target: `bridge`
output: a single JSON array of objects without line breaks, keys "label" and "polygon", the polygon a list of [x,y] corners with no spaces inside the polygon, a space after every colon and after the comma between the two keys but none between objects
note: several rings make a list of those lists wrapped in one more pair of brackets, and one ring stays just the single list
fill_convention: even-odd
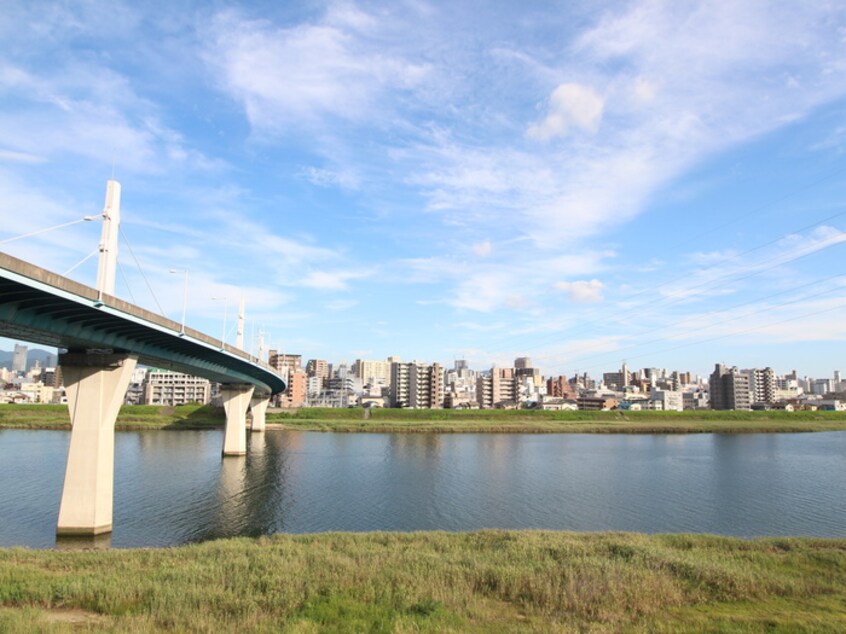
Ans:
[{"label": "bridge", "polygon": [[89,287],[0,252],[0,335],[67,350],[59,354],[71,419],[71,437],[57,529],[58,535],[96,535],[112,531],[114,460],[114,425],[136,363],[192,374],[218,383],[226,417],[222,456],[246,454],[246,413],[251,409],[253,432],[264,432],[266,409],[271,395],[286,390],[285,381],[267,364],[238,348],[113,296],[120,203],[120,185],[115,181],[108,181],[97,288]]}]

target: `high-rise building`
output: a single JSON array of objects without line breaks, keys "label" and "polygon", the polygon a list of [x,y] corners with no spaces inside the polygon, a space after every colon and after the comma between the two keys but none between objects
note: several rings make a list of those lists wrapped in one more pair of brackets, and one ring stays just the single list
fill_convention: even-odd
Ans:
[{"label": "high-rise building", "polygon": [[28,349],[26,345],[15,344],[12,365],[12,371],[16,373],[22,373],[26,372],[27,364]]},{"label": "high-rise building", "polygon": [[439,363],[428,364],[413,362],[408,363],[394,362],[391,366],[391,373],[390,398],[392,406],[397,407],[424,408],[442,408],[444,404],[444,373],[443,368]]},{"label": "high-rise building", "polygon": [[754,368],[741,371],[748,376],[749,380],[750,397],[751,403],[766,403],[771,404],[775,402],[777,385],[774,371],[769,367],[762,369]]},{"label": "high-rise building", "polygon": [[280,373],[293,372],[301,369],[302,361],[302,355],[296,354],[286,354],[273,350],[269,350],[268,364]]},{"label": "high-rise building", "polygon": [[621,370],[619,372],[605,373],[603,375],[603,382],[606,386],[620,391],[624,391],[626,387],[631,384],[631,374],[626,363],[623,363]]},{"label": "high-rise building", "polygon": [[391,380],[391,364],[387,361],[378,361],[357,359],[354,365],[355,376],[362,380],[364,384],[380,383],[384,385],[389,385]]},{"label": "high-rise building", "polygon": [[529,378],[532,389],[541,388],[543,385],[543,379],[540,369],[533,367],[530,357],[520,357],[515,360],[515,376],[518,382],[525,383],[524,379]]},{"label": "high-rise building", "polygon": [[709,382],[711,408],[715,410],[726,410],[749,409],[751,405],[750,398],[749,376],[741,372],[735,367],[728,369],[722,364],[716,364],[714,372],[710,375]]},{"label": "high-rise building", "polygon": [[481,408],[492,408],[502,404],[512,402],[516,403],[518,399],[518,382],[515,368],[492,368],[488,374],[477,379],[477,399]]},{"label": "high-rise building", "polygon": [[519,357],[515,359],[515,363],[514,367],[519,370],[522,369],[529,369],[533,367],[530,357]]},{"label": "high-rise building", "polygon": [[[326,360],[318,359],[309,359],[306,365],[306,374],[309,379],[319,379],[320,384],[316,391],[318,391],[326,386],[326,383],[329,377],[329,365]],[[314,382],[309,383],[314,387]]]},{"label": "high-rise building", "polygon": [[306,372],[300,369],[296,369],[288,373],[288,385],[280,400],[281,406],[289,408],[296,408],[301,407],[306,403],[308,392],[308,378]]}]

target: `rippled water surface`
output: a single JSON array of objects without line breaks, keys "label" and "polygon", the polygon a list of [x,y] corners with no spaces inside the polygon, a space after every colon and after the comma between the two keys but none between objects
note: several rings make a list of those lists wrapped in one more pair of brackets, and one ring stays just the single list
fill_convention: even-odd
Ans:
[{"label": "rippled water surface", "polygon": [[[846,536],[846,433],[697,435],[337,434],[273,431],[252,435],[247,457],[221,459],[222,431],[117,432],[113,547],[173,545],[225,536],[317,531],[430,530],[464,531],[485,528],[536,528],[580,531],[705,532],[744,536],[775,535]],[[0,546],[53,547],[69,434],[60,431],[0,430]]]}]

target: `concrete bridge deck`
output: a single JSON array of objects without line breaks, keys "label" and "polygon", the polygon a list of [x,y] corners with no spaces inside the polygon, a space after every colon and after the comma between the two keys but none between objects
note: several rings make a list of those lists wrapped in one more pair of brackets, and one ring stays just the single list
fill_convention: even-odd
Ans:
[{"label": "concrete bridge deck", "polygon": [[284,391],[286,383],[270,366],[245,352],[189,327],[182,332],[180,324],[135,305],[0,252],[0,335],[72,351],[91,349],[107,349],[117,352],[130,352],[136,355],[139,363],[199,376],[224,384],[240,383],[254,385],[256,393],[272,394]]}]

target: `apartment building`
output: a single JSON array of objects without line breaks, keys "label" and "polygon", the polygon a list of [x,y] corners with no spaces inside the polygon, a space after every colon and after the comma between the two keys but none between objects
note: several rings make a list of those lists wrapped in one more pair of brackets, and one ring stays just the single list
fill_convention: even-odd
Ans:
[{"label": "apartment building", "polygon": [[749,380],[750,397],[751,403],[766,403],[771,404],[775,402],[777,385],[775,374],[772,368],[768,367],[763,369],[748,369],[741,371],[748,376]]},{"label": "apartment building", "polygon": [[492,368],[489,374],[477,378],[477,399],[481,408],[493,408],[508,403],[516,403],[518,399],[518,383],[515,368]]},{"label": "apartment building", "polygon": [[393,407],[426,408],[444,408],[444,369],[439,363],[427,364],[415,362],[405,363],[395,362],[391,364],[390,389],[390,400]]},{"label": "apartment building", "polygon": [[268,364],[283,375],[287,372],[291,372],[301,370],[302,364],[302,355],[296,354],[285,354],[272,349],[269,352]]},{"label": "apartment building", "polygon": [[287,388],[283,394],[278,398],[278,402],[281,407],[292,408],[302,407],[306,403],[308,395],[308,377],[306,372],[301,369],[297,369],[288,372],[288,381]]},{"label": "apartment building", "polygon": [[151,368],[147,372],[143,382],[143,404],[153,405],[176,406],[192,403],[207,404],[211,399],[211,384],[207,379],[167,370]]},{"label": "apartment building", "polygon": [[[310,382],[309,392],[313,391],[312,387],[318,382],[317,389],[316,391],[326,387],[330,374],[328,361],[320,359],[309,359],[306,365],[306,374]],[[311,379],[317,379],[317,382],[312,382]]]},{"label": "apartment building", "polygon": [[573,385],[566,376],[560,376],[556,377],[550,377],[546,383],[547,387],[546,391],[548,396],[552,398],[575,399],[577,396],[577,392]]},{"label": "apartment building", "polygon": [[710,376],[709,381],[711,409],[718,410],[751,409],[750,393],[749,376],[741,372],[735,367],[729,369],[723,364],[716,364],[714,372]]},{"label": "apartment building", "polygon": [[[367,360],[357,359],[354,365],[354,372],[355,376],[362,380],[363,384],[375,384],[390,385],[392,363],[387,361]],[[396,362],[400,362],[397,357]]]}]

